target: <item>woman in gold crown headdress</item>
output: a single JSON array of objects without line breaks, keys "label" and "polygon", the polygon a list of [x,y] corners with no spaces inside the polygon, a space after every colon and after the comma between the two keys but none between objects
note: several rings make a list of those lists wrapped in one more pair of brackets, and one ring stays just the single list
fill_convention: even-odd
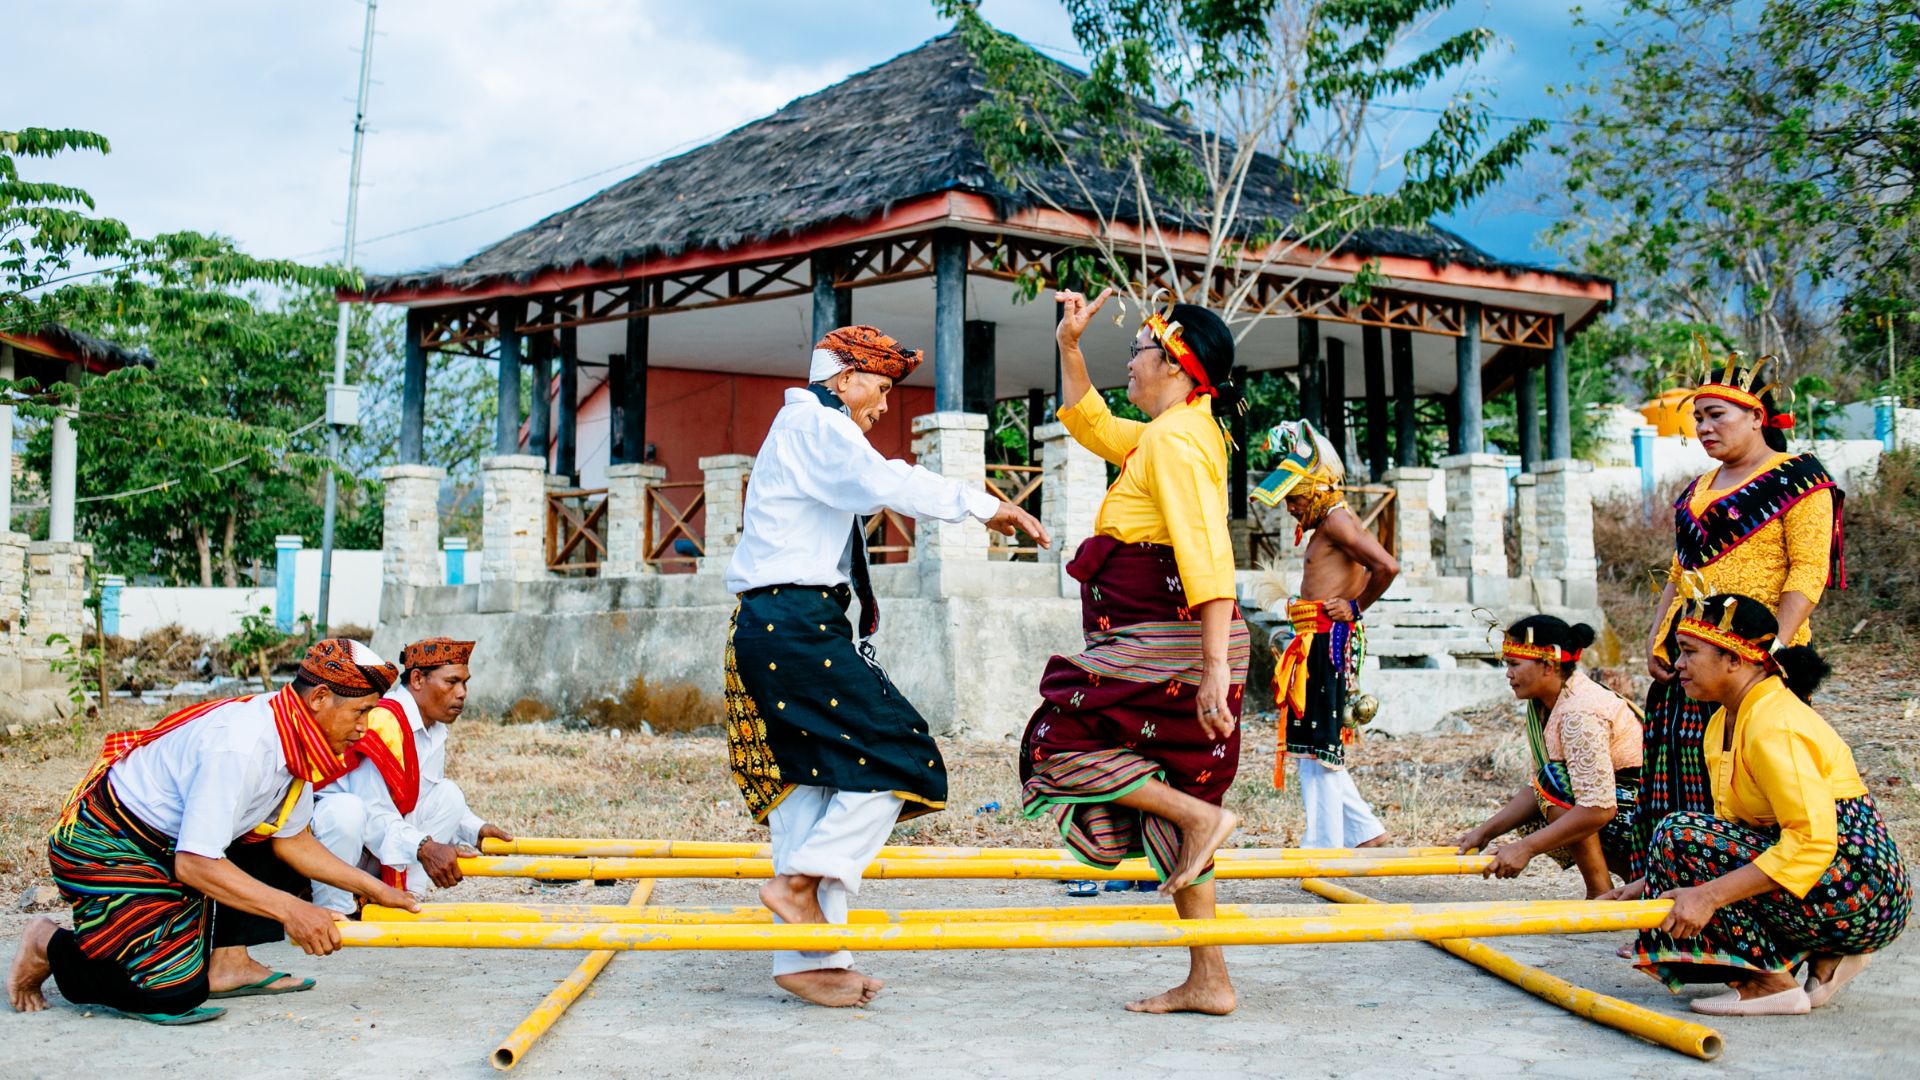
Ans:
[{"label": "woman in gold crown headdress", "polygon": [[1691,402],[1698,440],[1719,466],[1691,482],[1673,505],[1676,534],[1675,552],[1647,644],[1648,669],[1655,680],[1646,701],[1645,754],[1637,855],[1643,859],[1655,828],[1666,813],[1710,810],[1710,790],[1701,743],[1712,708],[1689,698],[1674,674],[1674,630],[1684,601],[1731,591],[1753,597],[1777,615],[1782,645],[1805,644],[1809,638],[1809,617],[1826,586],[1844,587],[1841,522],[1842,494],[1831,475],[1814,455],[1789,453],[1784,432],[1793,428],[1793,415],[1777,410],[1770,386],[1759,381],[1768,359],[1744,366],[1735,355],[1718,364],[1709,358],[1704,342],[1695,342],[1695,356],[1703,372]]}]

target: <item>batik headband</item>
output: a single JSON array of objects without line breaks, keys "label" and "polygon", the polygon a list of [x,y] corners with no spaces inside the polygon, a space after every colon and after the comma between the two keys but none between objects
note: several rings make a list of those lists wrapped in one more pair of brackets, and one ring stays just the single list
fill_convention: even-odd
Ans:
[{"label": "batik headband", "polygon": [[409,670],[425,670],[444,665],[455,664],[467,664],[476,645],[475,641],[460,641],[445,637],[434,637],[415,642],[404,647],[399,656],[400,667]]},{"label": "batik headband", "polygon": [[358,697],[384,693],[391,688],[398,676],[398,669],[381,658],[366,646],[349,639],[329,638],[315,643],[303,658],[299,670],[308,680],[328,687],[341,696]]},{"label": "batik headband", "polygon": [[905,348],[897,340],[870,326],[858,325],[834,329],[815,344],[809,379],[819,383],[845,369],[880,375],[898,382],[912,373],[923,360],[923,352]]}]

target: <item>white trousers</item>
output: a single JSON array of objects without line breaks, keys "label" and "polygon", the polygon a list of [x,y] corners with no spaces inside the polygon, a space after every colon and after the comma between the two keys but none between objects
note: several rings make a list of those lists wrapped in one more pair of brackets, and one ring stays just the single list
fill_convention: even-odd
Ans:
[{"label": "white trousers", "polygon": [[[891,792],[858,793],[814,786],[796,786],[769,814],[773,868],[777,874],[796,874],[821,877],[817,900],[829,924],[846,924],[849,898],[858,893],[864,871],[885,844],[905,803]],[[853,955],[845,949],[832,952],[774,951],[772,973],[776,976],[821,969],[852,967]]]},{"label": "white trousers", "polygon": [[[352,793],[338,792],[317,800],[310,825],[316,838],[340,860],[378,876],[380,864],[368,847],[367,827],[369,812],[365,801]],[[467,806],[462,791],[450,782],[442,782],[425,793],[405,820],[420,832],[441,843],[454,843]],[[312,882],[313,902],[320,907],[351,914],[357,907],[352,893],[317,881]],[[405,866],[407,890],[417,898],[424,897],[433,885],[424,868],[417,861]]]},{"label": "white trousers", "polygon": [[1302,846],[1308,848],[1350,848],[1381,836],[1385,829],[1358,790],[1348,769],[1328,766],[1312,756],[1296,755],[1297,773],[1305,808],[1306,827]]}]

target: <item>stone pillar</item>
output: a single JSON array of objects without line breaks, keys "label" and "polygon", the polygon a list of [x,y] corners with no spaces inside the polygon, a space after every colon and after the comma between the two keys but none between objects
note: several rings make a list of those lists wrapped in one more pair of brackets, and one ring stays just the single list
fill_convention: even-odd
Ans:
[{"label": "stone pillar", "polygon": [[[389,466],[380,472],[384,487],[382,576],[384,584],[417,587],[438,585],[441,581],[438,559],[440,521],[438,507],[440,486],[446,474],[444,469],[414,464]],[[288,607],[292,607],[292,596],[288,595]],[[291,558],[287,572],[291,574]]]},{"label": "stone pillar", "polygon": [[92,624],[84,603],[87,597],[86,572],[92,549],[90,543],[41,541],[29,543],[27,551],[28,606],[24,630],[23,655],[44,659],[65,655],[66,646],[45,644],[52,634],[65,634],[76,651],[80,648],[83,633]]},{"label": "stone pillar", "polygon": [[51,422],[48,535],[51,542],[70,543],[75,538],[75,523],[77,470],[77,447],[73,424],[74,410],[62,405],[57,410]]},{"label": "stone pillar", "polygon": [[1441,575],[1470,578],[1470,591],[1487,579],[1505,579],[1509,576],[1504,541],[1508,488],[1504,456],[1484,453],[1465,453],[1444,458],[1440,463],[1446,474],[1447,511]]},{"label": "stone pillar", "polygon": [[665,482],[667,469],[657,464],[625,463],[610,466],[607,471],[607,511],[605,519],[607,555],[600,572],[600,577],[633,577],[652,571],[645,559],[645,492],[650,485]]},{"label": "stone pillar", "polygon": [[1539,554],[1539,538],[1537,508],[1537,477],[1532,473],[1522,473],[1512,479],[1514,495],[1514,519],[1519,561],[1515,577],[1533,577]]},{"label": "stone pillar", "polygon": [[704,528],[702,542],[704,553],[698,567],[699,572],[723,573],[730,561],[742,530],[745,492],[754,459],[749,455],[728,454],[700,458],[698,463],[703,473]]},{"label": "stone pillar", "polygon": [[1430,503],[1430,485],[1435,469],[1416,466],[1401,466],[1387,471],[1383,478],[1395,491],[1396,556],[1401,568],[1401,578],[1408,579],[1433,576],[1437,570],[1431,551],[1433,519]]},{"label": "stone pillar", "polygon": [[[985,441],[988,423],[984,415],[960,412],[939,412],[914,418],[912,422],[913,451],[920,466],[982,491],[985,479]],[[915,523],[915,557],[922,560],[961,561],[983,561],[987,558],[988,536],[979,523],[970,519],[953,525],[928,519]]]},{"label": "stone pillar", "polygon": [[546,576],[545,539],[545,457],[531,455],[505,454],[482,457],[483,517],[483,546],[480,577],[482,582],[526,582],[540,580]]},{"label": "stone pillar", "polygon": [[1041,441],[1043,473],[1041,521],[1052,537],[1052,549],[1040,553],[1043,560],[1063,563],[1071,560],[1078,545],[1093,534],[1095,519],[1106,489],[1104,461],[1073,439],[1063,424],[1056,422],[1043,425],[1036,430],[1036,437]]},{"label": "stone pillar", "polygon": [[1535,576],[1565,580],[1565,603],[1572,607],[1591,607],[1597,605],[1597,564],[1594,551],[1591,485],[1592,463],[1575,459],[1560,459],[1543,462],[1536,474],[1538,478],[1536,518],[1540,532],[1539,555],[1534,571]]},{"label": "stone pillar", "polygon": [[[13,471],[14,408],[10,394],[0,397],[0,535],[10,534],[11,526]],[[0,341],[0,382],[11,382],[15,377],[15,355],[12,347]]]},{"label": "stone pillar", "polygon": [[7,531],[0,531],[0,642],[9,641],[21,632],[24,612],[27,552],[30,541],[28,535]]}]

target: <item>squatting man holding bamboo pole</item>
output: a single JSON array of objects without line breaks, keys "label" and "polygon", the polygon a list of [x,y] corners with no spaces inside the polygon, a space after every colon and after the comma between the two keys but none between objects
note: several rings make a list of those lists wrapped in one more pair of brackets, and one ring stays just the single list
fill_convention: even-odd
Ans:
[{"label": "squatting man holding bamboo pole", "polygon": [[292,684],[275,693],[201,703],[172,714],[152,728],[109,735],[97,759],[69,796],[48,847],[54,881],[74,912],[71,931],[39,917],[25,930],[8,979],[9,1002],[17,1012],[47,1008],[41,985],[51,975],[66,1000],[156,1024],[181,1025],[216,1019],[226,1011],[201,1005],[208,998],[280,994],[311,989],[314,981],[267,970],[246,955],[246,947],[289,937],[312,956],[339,950],[338,914],[303,900],[309,879],[410,911],[418,908],[409,895],[335,858],[308,830],[316,789],[344,773],[343,751],[363,734],[366,715],[396,678],[396,669],[356,641],[326,638],[309,649]]},{"label": "squatting man holding bamboo pole", "polygon": [[[925,721],[879,666],[871,641],[879,622],[859,517],[886,510],[954,524],[972,518],[1007,536],[1021,529],[1046,548],[1050,536],[1030,514],[978,487],[879,455],[865,435],[888,409],[888,392],[921,362],[921,355],[870,326],[835,329],[815,345],[805,388],[790,388],[755,460],[738,546],[726,573],[726,584],[738,597],[724,658],[730,771],[755,819],[770,825],[775,876],[759,894],[781,923],[846,923],[848,902],[897,820],[944,808],[947,790],[945,766]],[[815,1004],[844,1007],[868,1003],[884,984],[853,970],[849,951],[773,953],[773,976],[780,987]],[[850,626],[846,611],[857,597],[859,623]]]}]

